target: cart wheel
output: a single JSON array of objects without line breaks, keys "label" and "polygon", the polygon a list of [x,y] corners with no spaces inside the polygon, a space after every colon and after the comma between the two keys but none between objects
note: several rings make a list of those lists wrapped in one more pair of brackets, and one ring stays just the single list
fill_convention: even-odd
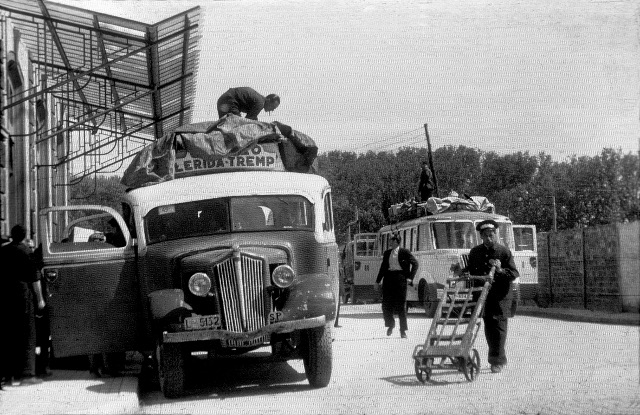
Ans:
[{"label": "cart wheel", "polygon": [[477,376],[479,375],[480,371],[480,357],[478,352],[475,348],[473,350],[472,356],[465,358],[464,374],[468,381],[474,381]]},{"label": "cart wheel", "polygon": [[432,366],[433,359],[429,358],[429,359],[422,358],[420,359],[415,359],[415,373],[418,380],[423,384],[430,380],[432,371],[431,365]]}]

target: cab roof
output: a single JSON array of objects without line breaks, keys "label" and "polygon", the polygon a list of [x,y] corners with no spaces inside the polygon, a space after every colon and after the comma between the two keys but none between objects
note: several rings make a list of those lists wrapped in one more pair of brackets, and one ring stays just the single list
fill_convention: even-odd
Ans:
[{"label": "cab roof", "polygon": [[320,175],[304,173],[263,171],[247,171],[245,172],[230,172],[210,174],[181,178],[131,190],[125,195],[125,200],[135,206],[140,206],[144,214],[154,207],[175,203],[180,203],[198,200],[235,196],[270,195],[285,195],[290,194],[304,196],[313,203],[321,202],[324,191],[330,188],[329,182]]}]

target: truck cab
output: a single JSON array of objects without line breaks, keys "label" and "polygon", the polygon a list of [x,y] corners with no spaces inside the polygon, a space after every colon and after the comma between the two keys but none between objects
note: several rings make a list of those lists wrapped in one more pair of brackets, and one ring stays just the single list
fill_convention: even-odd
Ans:
[{"label": "truck cab", "polygon": [[[122,200],[122,214],[111,208],[92,205],[53,207],[42,210],[40,216],[43,233],[43,271],[50,293],[52,339],[56,357],[135,350],[152,352],[157,365],[160,387],[168,398],[182,395],[185,383],[185,363],[192,353],[205,351],[211,356],[242,354],[260,347],[270,347],[273,357],[279,359],[303,359],[307,378],[313,387],[327,386],[332,370],[331,330],[338,305],[338,249],[335,239],[330,186],[325,179],[317,175],[284,171],[232,171],[183,177],[130,190]],[[61,231],[55,224],[63,222],[72,224]]]}]

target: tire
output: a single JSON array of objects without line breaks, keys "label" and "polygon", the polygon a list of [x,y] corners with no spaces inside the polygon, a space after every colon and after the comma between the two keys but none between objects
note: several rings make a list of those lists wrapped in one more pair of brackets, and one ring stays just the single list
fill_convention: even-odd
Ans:
[{"label": "tire", "polygon": [[303,361],[306,375],[311,387],[316,388],[326,387],[330,382],[332,371],[332,341],[331,324],[320,327],[305,330],[303,334]]},{"label": "tire", "polygon": [[169,399],[181,397],[184,393],[185,385],[185,352],[180,344],[165,343],[157,345],[156,350],[158,377],[160,388],[164,395]]},{"label": "tire", "polygon": [[469,357],[463,359],[464,364],[463,371],[465,376],[467,380],[471,382],[476,379],[480,372],[480,357],[478,351],[475,349],[473,349]]},{"label": "tire", "polygon": [[437,290],[435,284],[428,284],[423,280],[419,282],[418,293],[418,297],[421,304],[424,309],[425,313],[428,318],[433,318],[437,309],[438,305]]}]

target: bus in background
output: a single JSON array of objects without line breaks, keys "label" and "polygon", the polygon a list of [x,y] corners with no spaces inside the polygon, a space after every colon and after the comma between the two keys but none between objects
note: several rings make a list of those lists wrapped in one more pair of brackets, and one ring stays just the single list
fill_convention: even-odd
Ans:
[{"label": "bus in background", "polygon": [[352,240],[347,243],[342,253],[345,284],[350,284],[350,290],[349,290],[351,302],[355,304],[359,301],[363,302],[378,301],[379,294],[373,289],[381,261],[381,257],[378,248],[378,241],[376,233],[359,233],[354,235]]},{"label": "bus in background", "polygon": [[515,263],[520,275],[519,282],[519,292],[521,296],[518,300],[519,304],[527,305],[538,302],[538,263],[536,229],[535,225],[517,225],[513,224],[514,244],[515,248],[513,252]]},{"label": "bus in background", "polygon": [[[499,223],[498,242],[508,247],[514,254],[517,266],[521,267],[524,257],[529,265],[537,263],[536,250],[516,250],[513,225],[508,217],[494,213],[475,211],[451,211],[409,219],[385,226],[378,233],[378,241],[381,253],[389,248],[392,234],[398,232],[402,238],[401,246],[410,250],[420,264],[413,286],[407,288],[407,299],[408,307],[423,307],[428,317],[433,317],[445,286],[446,280],[452,276],[452,266],[461,265],[463,255],[468,254],[471,248],[481,243],[480,235],[476,230],[476,225],[483,220],[491,219]],[[529,289],[537,286],[537,274],[528,273],[530,267],[525,270],[518,269],[529,287],[524,295],[531,295]],[[527,235],[535,237],[535,228],[523,227],[518,236]],[[523,244],[523,248],[535,248],[535,243]],[[517,280],[513,290],[519,292],[519,285]]]}]

